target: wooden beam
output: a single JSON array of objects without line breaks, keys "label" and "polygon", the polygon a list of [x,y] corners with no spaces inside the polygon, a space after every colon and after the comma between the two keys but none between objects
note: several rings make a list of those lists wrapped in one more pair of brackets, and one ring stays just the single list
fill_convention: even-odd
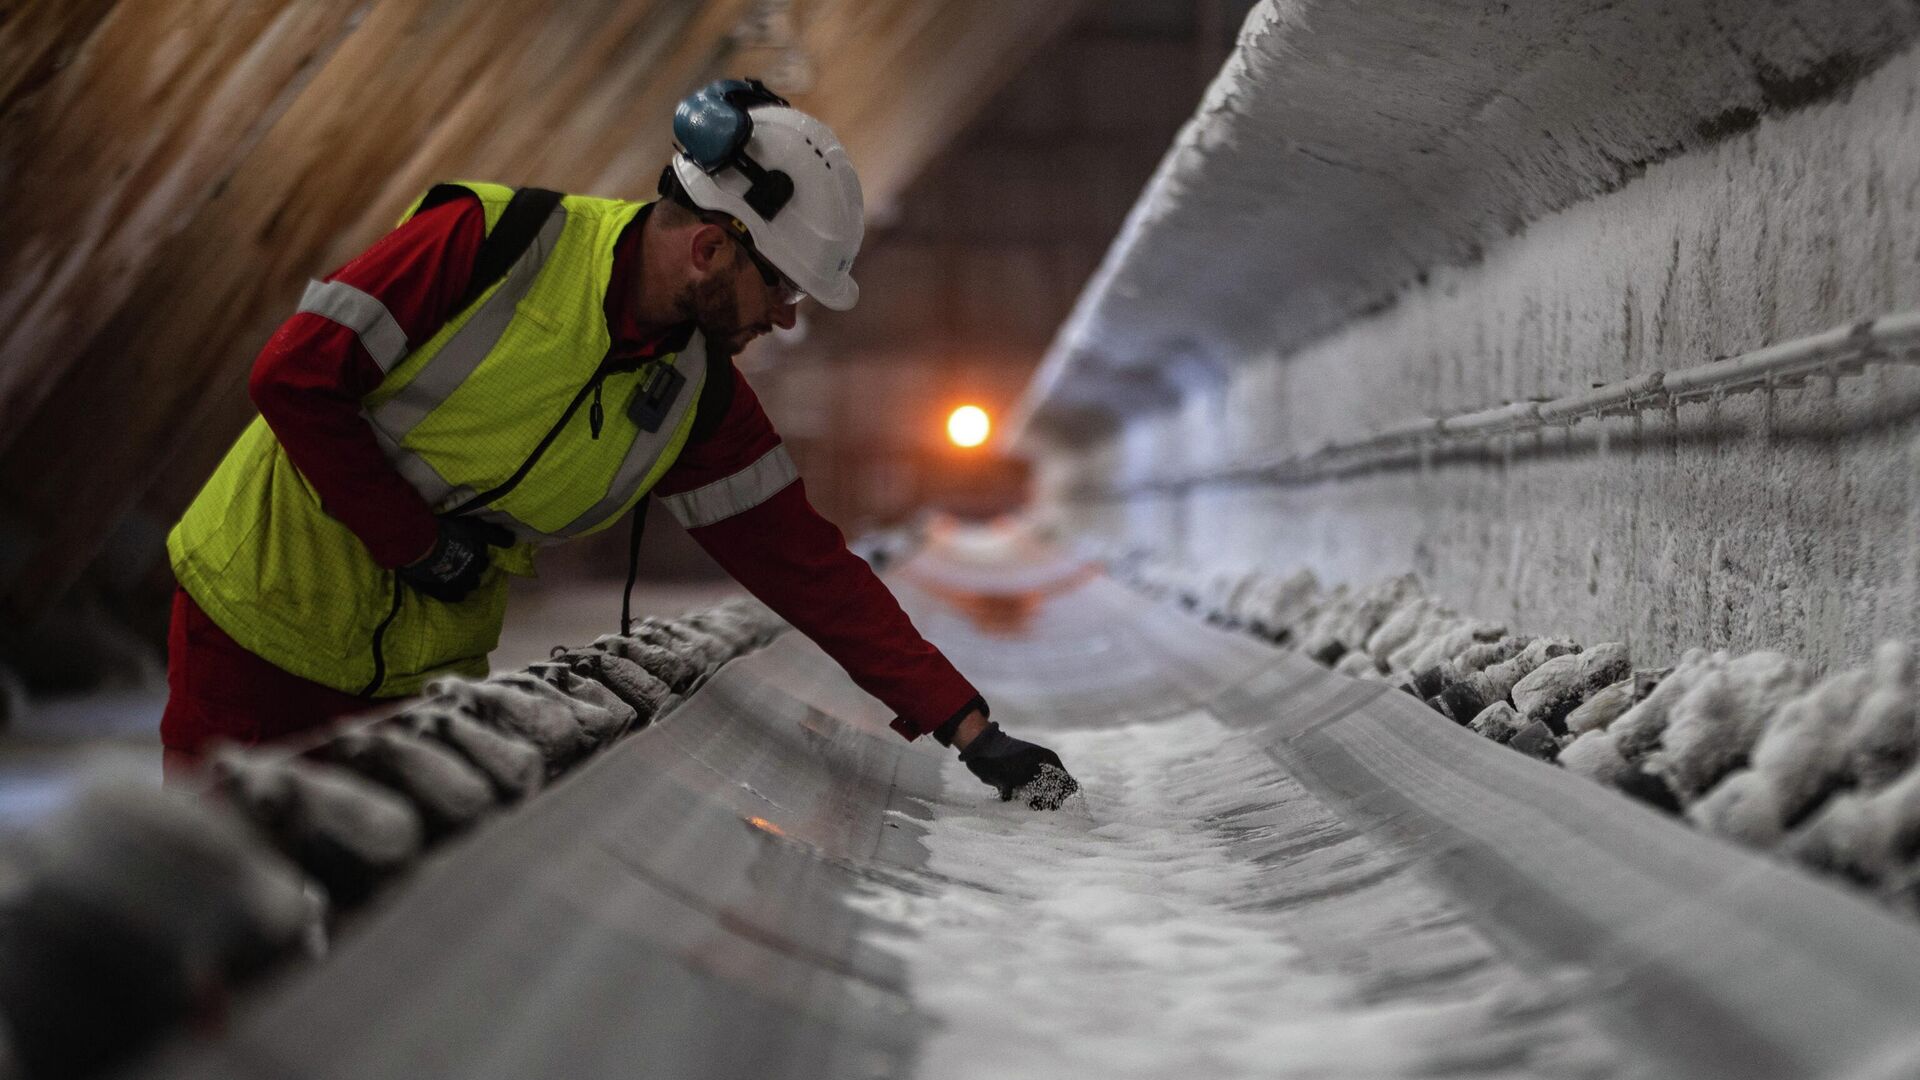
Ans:
[{"label": "wooden beam", "polygon": [[118,0],[26,0],[0,8],[0,118],[4,118],[23,99],[32,97],[70,66],[80,49],[116,4]]},{"label": "wooden beam", "polygon": [[[73,366],[87,341],[134,291],[160,248],[206,204],[319,63],[341,39],[360,0],[279,1],[234,5],[223,0],[182,0],[159,7],[134,4],[62,3],[57,0],[15,16],[33,26],[10,36],[0,54],[0,79],[24,75],[6,63],[15,58],[41,65],[32,94],[15,95],[0,122],[0,153],[8,195],[0,207],[0,358],[0,451],[21,433],[29,416]],[[48,7],[63,8],[61,21],[43,14]]]},{"label": "wooden beam", "polygon": [[909,4],[882,0],[814,0],[797,4],[804,48],[813,61],[816,81],[808,91],[795,97],[795,105],[816,113],[834,128],[858,166],[870,210],[886,215],[927,162],[961,132],[1022,67],[1087,7],[1085,0],[1039,3],[1028,0],[921,0]]},{"label": "wooden beam", "polygon": [[[205,422],[242,394],[250,355],[297,299],[302,279],[323,272],[345,224],[365,212],[390,177],[484,81],[543,40],[532,32],[559,2],[532,5],[440,0],[382,0],[332,54],[304,90],[278,115],[212,198],[144,261],[127,301],[88,339],[6,453],[0,496],[16,526],[26,532],[26,558],[9,572],[4,605],[15,613],[43,612],[85,566],[105,535],[185,442],[201,437],[218,445],[231,437],[232,429],[208,430]],[[198,102],[203,108],[253,107],[253,102],[213,99]]]}]

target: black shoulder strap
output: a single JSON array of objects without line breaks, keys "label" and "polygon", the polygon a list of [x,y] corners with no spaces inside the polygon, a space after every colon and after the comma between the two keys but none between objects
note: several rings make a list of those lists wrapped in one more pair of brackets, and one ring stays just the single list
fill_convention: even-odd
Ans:
[{"label": "black shoulder strap", "polygon": [[716,431],[730,409],[735,395],[735,372],[732,356],[717,349],[708,348],[705,381],[695,408],[696,416],[689,433],[688,446],[702,442]]},{"label": "black shoulder strap", "polygon": [[458,183],[440,183],[433,186],[424,196],[410,217],[417,217],[436,207],[464,197],[478,199],[477,195],[472,189]]},{"label": "black shoulder strap", "polygon": [[562,197],[560,193],[540,188],[524,187],[516,190],[495,226],[487,235],[480,247],[471,280],[459,308],[464,309],[502,278],[533,242]]}]

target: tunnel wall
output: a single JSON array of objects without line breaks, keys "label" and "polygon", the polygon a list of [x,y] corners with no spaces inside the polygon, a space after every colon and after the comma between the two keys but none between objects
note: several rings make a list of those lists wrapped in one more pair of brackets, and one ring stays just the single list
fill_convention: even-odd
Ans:
[{"label": "tunnel wall", "polygon": [[1268,454],[1299,452],[1413,419],[1571,393],[1599,382],[1705,362],[1920,302],[1920,49],[1905,48],[1830,99],[1763,119],[1749,130],[1656,163],[1617,189],[1538,218],[1466,265],[1435,266],[1383,306],[1294,351],[1285,326],[1169,407],[1127,416],[1111,438],[1047,452],[1041,503],[1070,527],[1129,546],[1169,550],[1208,565],[1310,568],[1329,581],[1365,581],[1411,568],[1460,610],[1507,620],[1519,631],[1629,640],[1642,662],[1659,662],[1690,646],[1781,648],[1822,664],[1860,657],[1878,638],[1920,634],[1920,483],[1912,450],[1920,375],[1909,368],[1872,368],[1863,376],[1494,440],[1430,460],[1304,485],[1204,485],[1178,493],[1137,491],[1140,480]]}]

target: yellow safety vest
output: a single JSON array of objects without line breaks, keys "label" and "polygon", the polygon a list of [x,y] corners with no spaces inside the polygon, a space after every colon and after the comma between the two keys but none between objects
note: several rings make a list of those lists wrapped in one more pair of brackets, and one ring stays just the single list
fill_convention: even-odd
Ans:
[{"label": "yellow safety vest", "polygon": [[[536,239],[505,275],[418,349],[407,352],[404,335],[378,301],[342,283],[313,283],[300,307],[353,327],[387,376],[364,402],[364,415],[389,459],[438,513],[461,512],[509,527],[521,543],[501,551],[470,597],[450,605],[418,594],[376,564],[355,535],[331,516],[260,417],[245,430],[169,536],[169,554],[178,581],[211,618],[242,646],[293,674],[351,693],[387,697],[416,693],[432,676],[484,674],[504,618],[508,574],[532,575],[534,547],[594,532],[616,522],[661,478],[685,445],[707,375],[704,341],[696,334],[680,354],[667,354],[636,369],[611,369],[605,309],[617,239],[645,204],[569,195],[548,216]],[[480,198],[491,235],[514,192],[500,184],[461,183]],[[639,398],[670,380],[669,367],[686,379],[662,415],[639,408]]]}]

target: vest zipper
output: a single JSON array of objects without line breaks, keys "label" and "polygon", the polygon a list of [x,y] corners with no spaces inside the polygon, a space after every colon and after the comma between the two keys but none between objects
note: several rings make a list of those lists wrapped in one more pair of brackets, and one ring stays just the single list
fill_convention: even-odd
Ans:
[{"label": "vest zipper", "polygon": [[393,574],[393,596],[389,612],[376,628],[372,638],[372,647],[374,662],[374,674],[370,683],[359,692],[359,697],[371,697],[384,681],[386,669],[383,647],[384,634],[397,616],[402,602],[402,584],[397,574]]},{"label": "vest zipper", "polygon": [[610,356],[604,358],[589,381],[579,390],[555,423],[511,476],[501,484],[472,496],[447,512],[453,515],[459,515],[489,503],[507,494],[522,482],[591,392],[596,400],[589,417],[594,437],[598,437],[601,412],[598,400],[602,381],[615,370]]}]

